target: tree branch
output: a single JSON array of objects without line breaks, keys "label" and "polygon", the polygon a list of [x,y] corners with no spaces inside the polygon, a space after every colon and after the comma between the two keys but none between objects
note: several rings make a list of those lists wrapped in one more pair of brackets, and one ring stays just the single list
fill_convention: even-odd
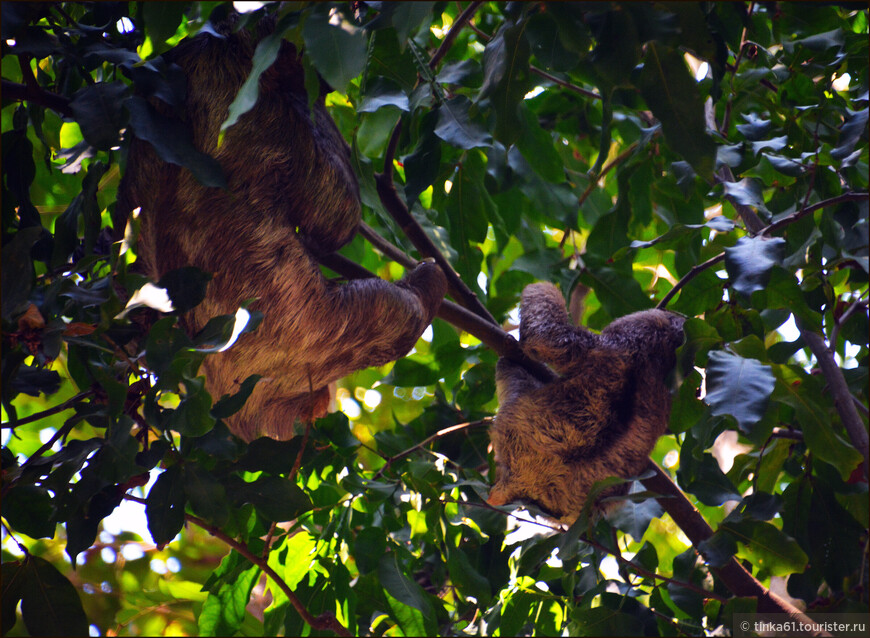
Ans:
[{"label": "tree branch", "polygon": [[[496,353],[522,366],[542,382],[550,382],[557,378],[555,374],[547,366],[525,355],[516,339],[506,332],[496,323],[487,321],[453,302],[444,299],[436,315],[451,324],[473,335]],[[377,275],[337,253],[333,253],[319,258],[320,263],[328,267],[337,273],[349,279],[373,278]]]},{"label": "tree branch", "polygon": [[385,465],[380,468],[377,473],[373,476],[372,480],[377,480],[390,467],[393,462],[405,457],[417,450],[421,449],[433,441],[455,431],[492,424],[493,417],[486,417],[476,421],[467,422],[455,425],[442,429],[413,446],[393,456],[386,459]]},{"label": "tree branch", "polygon": [[[656,463],[650,460],[646,469],[654,471],[654,476],[641,480],[645,487],[651,491],[663,495],[656,499],[665,510],[685,533],[695,548],[714,534],[713,530],[695,507]],[[709,567],[735,595],[754,597],[758,599],[758,612],[779,613],[787,614],[791,620],[804,623],[809,626],[812,620],[795,607],[766,588],[756,579],[732,556],[722,568]],[[811,635],[828,635],[814,633]]]},{"label": "tree branch", "polygon": [[0,427],[5,428],[15,428],[30,423],[35,422],[47,417],[73,408],[80,402],[85,399],[94,395],[94,390],[88,390],[72,397],[66,401],[58,405],[40,412],[12,421],[3,422]]},{"label": "tree branch", "polygon": [[863,456],[863,469],[864,477],[868,479],[870,464],[868,434],[863,422],[858,413],[851,394],[841,370],[834,358],[833,353],[822,336],[809,329],[798,318],[798,326],[802,337],[816,358],[824,376],[827,380],[837,411],[853,445]]},{"label": "tree branch", "polygon": [[459,15],[452,25],[450,30],[428,63],[429,68],[433,70],[445,55],[455,40],[463,26],[468,22],[483,2],[479,0],[475,0]]},{"label": "tree branch", "polygon": [[682,277],[662,299],[656,306],[657,309],[664,309],[680,289],[695,277],[703,271],[712,266],[723,261],[725,257],[725,253],[723,252],[704,262],[693,266],[687,274]]},{"label": "tree branch", "polygon": [[70,101],[65,97],[45,90],[40,87],[34,87],[9,81],[4,78],[0,86],[4,98],[14,101],[25,101],[32,102],[51,109],[65,117],[73,117],[72,111],[69,105]]},{"label": "tree branch", "polygon": [[412,216],[404,202],[400,199],[393,182],[389,175],[378,173],[375,177],[377,191],[383,205],[415,247],[423,256],[433,258],[443,271],[447,280],[449,293],[459,303],[484,319],[496,323],[494,318],[476,296],[459,277],[445,257]]}]

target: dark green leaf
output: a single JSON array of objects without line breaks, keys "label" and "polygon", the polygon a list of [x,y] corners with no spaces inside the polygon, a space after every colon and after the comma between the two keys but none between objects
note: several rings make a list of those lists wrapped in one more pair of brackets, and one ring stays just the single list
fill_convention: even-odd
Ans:
[{"label": "dark green leaf", "polygon": [[23,619],[29,633],[34,636],[81,636],[88,635],[88,620],[84,612],[79,595],[72,583],[57,570],[52,564],[41,558],[32,555],[25,558],[24,577],[21,593],[21,607]]},{"label": "dark green leaf", "polygon": [[275,476],[264,476],[251,483],[235,482],[226,486],[230,499],[237,504],[250,503],[254,506],[259,514],[269,521],[281,522],[293,520],[301,514],[311,509],[312,505],[311,500],[294,482],[287,479]]},{"label": "dark green leaf", "polygon": [[753,564],[768,571],[775,576],[787,576],[793,573],[802,573],[807,564],[808,558],[794,539],[789,537],[769,522],[746,520],[738,523],[724,523],[723,527],[729,531],[744,547],[743,553],[748,554]]},{"label": "dark green leaf", "polygon": [[232,582],[222,581],[216,593],[211,593],[204,603],[198,620],[200,634],[204,636],[229,636],[234,635],[239,631],[246,614],[246,607],[249,602],[252,590],[260,575],[260,568],[255,565],[251,566],[240,573]]},{"label": "dark green leaf", "polygon": [[190,506],[195,514],[220,527],[227,522],[229,515],[227,496],[224,487],[212,474],[196,463],[187,463],[184,467],[184,490],[190,502]]},{"label": "dark green leaf", "polygon": [[785,240],[781,238],[765,238],[760,237],[741,237],[735,246],[725,249],[725,264],[733,289],[740,294],[750,296],[754,291],[764,289],[770,277],[770,273],[774,266],[782,263],[785,249]]},{"label": "dark green leaf", "polygon": [[716,155],[716,145],[706,130],[704,118],[704,105],[695,80],[690,74],[682,55],[676,50],[650,42],[646,46],[646,55],[640,78],[640,88],[644,98],[655,116],[661,122],[664,135],[671,147],[690,163],[696,172],[708,181],[712,180],[714,163]]},{"label": "dark green leaf", "polygon": [[55,506],[51,496],[46,489],[33,485],[14,485],[3,497],[3,516],[13,529],[34,538],[53,538],[55,530]]},{"label": "dark green leaf", "polygon": [[754,359],[748,359],[719,350],[710,352],[707,365],[707,394],[705,400],[714,415],[733,415],[742,431],[750,432],[755,424],[763,417],[775,386],[775,379],[769,367]]},{"label": "dark green leaf", "polygon": [[457,96],[447,101],[437,109],[438,113],[438,121],[435,131],[436,135],[449,144],[464,149],[487,146],[493,141],[489,133],[478,124],[472,121],[469,112],[472,103],[464,96]]},{"label": "dark green leaf", "polygon": [[378,565],[378,575],[380,583],[392,596],[402,603],[418,610],[424,617],[431,618],[435,612],[429,597],[419,584],[407,576],[399,565],[396,551],[390,551],[382,556]]},{"label": "dark green leaf", "polygon": [[32,285],[33,277],[33,262],[31,256],[31,250],[43,231],[42,227],[30,227],[18,231],[9,242],[3,245],[2,256],[2,314],[3,320],[10,320],[15,316],[25,311]]},{"label": "dark green leaf", "polygon": [[187,266],[170,271],[162,276],[156,285],[167,290],[176,312],[184,313],[198,305],[205,298],[207,283],[212,279],[212,275],[192,266]]},{"label": "dark green leaf", "polygon": [[188,4],[184,2],[153,1],[142,5],[146,29],[156,49],[159,49],[161,44],[174,35],[181,21]]},{"label": "dark green leaf", "polygon": [[4,636],[12,629],[16,622],[16,609],[21,599],[24,582],[26,577],[27,569],[24,563],[19,561],[4,561],[0,567],[0,615],[0,620]]},{"label": "dark green leaf", "polygon": [[154,541],[158,546],[162,546],[172,541],[181,530],[184,522],[184,508],[186,500],[181,467],[176,465],[169,468],[160,474],[148,494],[145,511],[147,518],[148,528]]},{"label": "dark green leaf", "polygon": [[367,85],[365,94],[360,105],[357,109],[357,113],[369,112],[373,112],[385,106],[392,106],[397,108],[402,111],[409,111],[409,103],[408,98],[404,91],[396,84],[390,80],[385,78],[378,78]]},{"label": "dark green leaf", "polygon": [[224,419],[241,410],[257,383],[262,377],[257,374],[253,374],[248,377],[240,384],[239,389],[235,394],[222,396],[212,407],[210,413],[213,418],[218,419]]},{"label": "dark green leaf", "polygon": [[259,94],[259,83],[261,75],[276,61],[283,40],[281,32],[277,30],[258,42],[252,60],[252,68],[246,79],[229,108],[226,120],[221,124],[221,132],[225,131],[234,125],[240,117],[252,109],[256,104]]},{"label": "dark green leaf", "polygon": [[193,146],[191,133],[187,127],[179,121],[160,114],[142,97],[134,96],[125,100],[124,104],[130,114],[130,123],[137,137],[150,143],[161,158],[166,162],[187,168],[201,184],[211,187],[227,188],[227,184],[220,164],[212,157],[198,150]]},{"label": "dark green leaf", "polygon": [[365,574],[377,568],[381,559],[385,555],[386,545],[386,538],[384,530],[379,527],[366,527],[357,534],[354,541],[354,556],[358,567],[361,573]]},{"label": "dark green leaf", "polygon": [[843,479],[847,480],[862,461],[863,457],[854,447],[835,431],[830,416],[818,403],[823,394],[822,386],[817,385],[811,377],[804,377],[803,381],[792,383],[778,382],[773,396],[775,400],[791,406],[795,411],[795,416],[803,432],[804,440],[807,446],[814,454],[836,467]]},{"label": "dark green leaf", "polygon": [[[354,26],[339,12],[335,13],[335,18],[331,18],[329,5],[321,4],[315,7],[305,22],[303,32],[306,52],[311,58],[317,70],[331,86],[334,90],[344,93],[350,80],[360,74],[365,67],[367,58],[366,51],[366,39],[363,31]],[[340,24],[331,24],[335,19],[340,20]]]},{"label": "dark green leaf", "polygon": [[253,441],[247,446],[244,454],[238,461],[239,468],[250,472],[263,471],[273,474],[286,474],[291,471],[300,450],[302,437],[295,437],[287,441],[279,441],[264,437]]},{"label": "dark green leaf", "polygon": [[483,56],[484,72],[484,80],[477,99],[488,98],[495,114],[495,137],[507,146],[517,140],[522,130],[523,122],[518,113],[518,109],[530,87],[529,57],[530,53],[529,44],[523,36],[526,24],[520,23],[515,25],[508,21],[504,23],[486,45]]},{"label": "dark green leaf", "polygon": [[120,132],[124,125],[123,109],[124,97],[128,91],[128,86],[121,82],[114,82],[108,83],[103,82],[86,86],[74,95],[70,105],[75,118],[81,129],[83,136],[88,143],[100,150],[108,150],[119,143],[120,137]]}]

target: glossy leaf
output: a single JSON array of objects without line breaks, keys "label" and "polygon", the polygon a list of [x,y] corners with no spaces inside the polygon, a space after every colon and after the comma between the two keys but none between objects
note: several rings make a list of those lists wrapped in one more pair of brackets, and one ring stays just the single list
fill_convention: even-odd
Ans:
[{"label": "glossy leaf", "polygon": [[732,415],[743,432],[750,432],[755,424],[763,417],[775,386],[775,379],[769,367],[754,359],[749,359],[718,350],[710,353],[707,366],[707,394],[705,400],[715,415]]}]

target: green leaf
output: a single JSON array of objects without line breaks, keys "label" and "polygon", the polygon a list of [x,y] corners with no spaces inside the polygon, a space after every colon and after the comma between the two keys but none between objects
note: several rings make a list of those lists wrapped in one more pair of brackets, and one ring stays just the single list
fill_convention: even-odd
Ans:
[{"label": "green leaf", "polygon": [[410,154],[406,155],[403,159],[406,180],[404,192],[409,208],[416,201],[421,193],[434,183],[437,178],[440,166],[441,154],[441,141],[435,134],[434,130],[437,123],[438,115],[435,111],[429,111],[423,116],[420,126],[418,142]]},{"label": "green leaf", "polygon": [[198,150],[193,146],[191,131],[180,121],[159,114],[143,97],[133,96],[123,102],[130,114],[130,123],[136,136],[150,143],[161,158],[166,162],[187,168],[202,185],[210,187],[228,188],[221,164],[211,156]]},{"label": "green leaf", "polygon": [[405,112],[409,111],[409,101],[407,96],[403,90],[395,83],[391,80],[382,77],[378,77],[366,86],[366,91],[357,110],[358,113],[369,112],[373,112],[383,107],[391,106]]},{"label": "green leaf", "polygon": [[234,481],[227,485],[228,494],[231,500],[238,505],[247,502],[252,504],[260,515],[269,521],[281,522],[293,520],[301,514],[310,510],[312,506],[310,498],[292,481],[278,476],[264,476],[251,483],[240,481]]},{"label": "green leaf", "polygon": [[653,42],[647,42],[644,64],[639,79],[641,93],[655,116],[661,123],[663,133],[670,146],[686,160],[698,174],[708,181],[712,181],[716,149],[716,144],[707,132],[704,117],[704,106],[697,84],[691,75],[680,52]]},{"label": "green leaf", "polygon": [[179,313],[184,313],[198,305],[205,297],[208,283],[212,279],[212,275],[192,266],[186,266],[168,272],[160,278],[156,285],[167,290],[175,311]]},{"label": "green leaf", "polygon": [[642,623],[636,618],[628,614],[602,607],[589,608],[585,607],[578,607],[571,614],[572,623],[569,631],[571,635],[582,636],[635,636],[644,634]]},{"label": "green leaf", "polygon": [[385,531],[379,527],[366,527],[357,534],[354,540],[354,555],[358,568],[362,574],[370,572],[378,567],[381,558],[385,555],[386,545],[386,538]]},{"label": "green leaf", "polygon": [[[334,18],[330,16],[331,4],[316,5],[304,23],[303,34],[306,52],[310,57],[318,71],[334,90],[345,93],[349,82],[363,71],[367,60],[366,39],[363,31],[353,25],[339,12],[335,13]],[[337,25],[331,24],[335,19],[341,22]]]},{"label": "green leaf", "polygon": [[560,183],[565,181],[565,168],[562,160],[555,148],[552,135],[541,127],[537,116],[528,108],[523,103],[518,110],[521,119],[520,128],[520,134],[515,143],[531,166],[543,179],[553,183]]},{"label": "green leaf", "polygon": [[76,92],[70,105],[75,118],[80,127],[85,140],[94,147],[100,150],[108,150],[119,143],[121,130],[124,126],[124,121],[122,107],[124,103],[124,96],[129,92],[129,87],[122,82],[100,83],[89,85]]},{"label": "green leaf", "polygon": [[709,538],[698,544],[698,550],[702,555],[707,563],[712,567],[723,567],[737,552],[737,544],[733,535],[729,533],[727,529],[720,528]]},{"label": "green leaf", "polygon": [[20,561],[7,561],[0,564],[0,611],[0,620],[4,636],[12,629],[17,620],[16,608],[21,599],[24,582],[26,575],[26,565]]},{"label": "green leaf", "polygon": [[175,34],[189,3],[181,2],[154,1],[141,5],[147,34],[149,35],[156,50],[160,50],[163,43]]},{"label": "green leaf", "polygon": [[184,467],[184,490],[190,502],[191,508],[195,514],[220,527],[224,525],[229,518],[228,502],[224,486],[207,470],[196,463],[186,463]]},{"label": "green leaf", "polygon": [[222,581],[216,593],[210,593],[203,605],[198,621],[200,634],[204,636],[231,636],[236,634],[245,618],[246,613],[245,609],[250,599],[251,593],[260,575],[260,568],[252,564],[248,569],[242,571],[232,583]]},{"label": "green leaf", "polygon": [[745,547],[739,553],[745,556],[758,568],[767,570],[774,576],[786,577],[790,574],[803,572],[809,559],[796,541],[771,524],[763,521],[746,520],[738,523],[724,523],[722,528],[727,530]]},{"label": "green leaf", "polygon": [[186,393],[178,406],[171,414],[169,421],[169,428],[178,432],[184,436],[196,437],[204,435],[214,427],[215,419],[210,413],[212,405],[212,398],[205,388],[204,377],[185,380]]},{"label": "green leaf", "polygon": [[775,386],[776,380],[769,366],[764,365],[754,359],[748,359],[719,350],[709,353],[707,368],[707,393],[705,400],[714,415],[732,415],[743,432],[751,432],[753,426],[762,419]]},{"label": "green leaf", "polygon": [[388,593],[402,603],[419,611],[426,618],[432,618],[434,614],[434,609],[429,597],[419,584],[407,576],[399,566],[398,557],[395,551],[390,551],[381,557],[378,566],[378,576],[381,584]]},{"label": "green leaf", "polygon": [[719,506],[730,500],[740,500],[742,496],[725,474],[721,470],[715,458],[708,454],[704,454],[702,459],[694,469],[694,475],[691,482],[686,487],[687,491],[695,495],[702,503],[712,506]]},{"label": "green leaf", "polygon": [[394,367],[384,382],[401,387],[427,386],[436,383],[441,376],[440,367],[433,365],[428,365],[407,357],[397,361]]},{"label": "green leaf", "polygon": [[436,2],[420,1],[418,2],[407,2],[395,3],[391,16],[391,22],[396,31],[399,44],[400,50],[404,51],[407,43],[407,40],[426,18],[432,15],[432,10]]},{"label": "green leaf", "polygon": [[84,612],[78,592],[69,580],[65,577],[49,562],[36,556],[30,555],[25,558],[24,579],[21,590],[21,609],[24,622],[28,632],[34,636],[88,636],[88,620]]},{"label": "green leaf", "polygon": [[184,508],[186,500],[181,467],[176,465],[169,468],[160,474],[148,494],[145,510],[148,528],[154,541],[158,546],[162,546],[172,541],[181,530],[184,522]]},{"label": "green leaf", "polygon": [[287,441],[279,441],[266,437],[254,440],[246,446],[245,452],[238,461],[238,467],[243,470],[251,472],[263,471],[273,474],[285,474],[291,471],[300,450],[302,437],[295,437]]},{"label": "green leaf", "polygon": [[213,418],[218,419],[224,419],[236,413],[241,410],[257,383],[262,377],[258,374],[253,374],[249,376],[240,384],[238,392],[231,395],[223,395],[212,407],[210,413]]},{"label": "green leaf", "polygon": [[15,316],[24,312],[28,303],[33,281],[33,261],[31,257],[31,249],[40,237],[43,231],[42,227],[28,227],[20,230],[12,236],[11,240],[3,246],[2,255],[2,271],[0,275],[2,279],[2,320],[10,320]]},{"label": "green leaf", "polygon": [[530,53],[529,44],[523,36],[525,21],[515,25],[507,20],[486,45],[483,56],[484,72],[484,80],[476,101],[488,98],[495,114],[495,137],[506,146],[516,141],[522,131],[523,122],[518,113],[518,109],[530,87],[529,57]]},{"label": "green leaf", "polygon": [[252,68],[229,108],[226,120],[221,125],[221,132],[225,131],[237,123],[240,117],[254,108],[259,96],[259,83],[261,75],[276,61],[283,39],[283,32],[276,30],[258,42],[252,60]]},{"label": "green leaf", "polygon": [[767,284],[773,267],[782,263],[786,242],[781,238],[772,238],[768,239],[760,237],[741,237],[735,246],[725,249],[725,264],[733,289],[738,293],[748,297],[757,290],[762,290]]},{"label": "green leaf", "polygon": [[462,549],[447,546],[447,566],[451,580],[461,595],[465,597],[471,596],[482,606],[487,606],[492,597],[492,591],[489,581],[473,566],[469,557]]},{"label": "green leaf", "polygon": [[602,306],[611,318],[616,318],[649,308],[653,305],[651,299],[644,293],[636,279],[612,268],[601,268],[595,271],[588,270],[580,277],[583,283],[593,288]]},{"label": "green leaf", "polygon": [[472,121],[469,112],[471,104],[467,97],[459,95],[450,99],[437,108],[438,116],[438,122],[435,128],[435,134],[447,143],[462,149],[468,149],[487,146],[492,143],[492,137],[483,127]]}]

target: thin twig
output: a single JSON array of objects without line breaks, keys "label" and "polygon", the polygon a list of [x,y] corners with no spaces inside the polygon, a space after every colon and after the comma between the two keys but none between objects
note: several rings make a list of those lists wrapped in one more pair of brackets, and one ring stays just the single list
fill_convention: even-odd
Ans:
[{"label": "thin twig", "polygon": [[724,602],[728,599],[714,592],[705,589],[691,582],[681,581],[661,575],[646,569],[627,559],[618,552],[609,549],[596,541],[585,536],[582,536],[581,541],[600,550],[612,555],[618,561],[637,573],[652,579],[675,585],[695,592],[700,594],[706,598]]},{"label": "thin twig", "polygon": [[724,252],[715,256],[700,264],[693,266],[688,273],[681,278],[656,306],[657,309],[664,309],[670,301],[682,287],[703,271],[712,266],[723,261],[725,257]]},{"label": "thin twig", "polygon": [[415,445],[387,459],[385,465],[381,467],[371,480],[377,480],[390,467],[392,463],[411,454],[415,451],[424,447],[433,441],[455,431],[492,424],[492,417],[486,417],[476,421],[467,422],[444,428]]},{"label": "thin twig", "polygon": [[447,53],[462,28],[471,18],[483,2],[478,0],[475,0],[461,13],[453,23],[450,30],[428,63],[429,68],[433,70]]},{"label": "thin twig", "polygon": [[94,395],[94,390],[88,390],[72,397],[63,403],[53,407],[17,420],[4,422],[0,427],[5,428],[14,428],[31,423],[75,407],[75,405],[81,401]]},{"label": "thin twig", "polygon": [[[327,630],[332,631],[339,635],[348,637],[352,635],[337,619],[332,613],[326,612],[316,617],[309,612],[283,579],[269,566],[267,560],[254,554],[246,544],[231,537],[221,530],[200,518],[191,514],[185,513],[185,520],[191,522],[225,543],[263,571],[270,578],[276,583],[305,622],[316,630]],[[147,505],[148,500],[125,493],[124,499]]]}]

